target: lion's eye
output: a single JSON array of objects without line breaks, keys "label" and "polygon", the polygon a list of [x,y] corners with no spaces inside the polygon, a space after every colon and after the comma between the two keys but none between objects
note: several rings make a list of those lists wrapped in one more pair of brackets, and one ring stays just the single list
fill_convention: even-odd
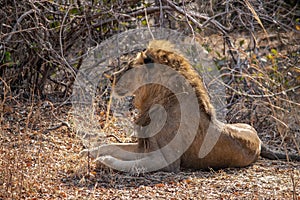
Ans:
[{"label": "lion's eye", "polygon": [[144,64],[154,63],[153,62],[153,61],[150,57],[146,57],[144,60]]}]

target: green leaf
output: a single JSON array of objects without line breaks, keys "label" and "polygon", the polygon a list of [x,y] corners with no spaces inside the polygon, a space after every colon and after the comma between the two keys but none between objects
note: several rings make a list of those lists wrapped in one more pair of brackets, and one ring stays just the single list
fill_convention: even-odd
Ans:
[{"label": "green leaf", "polygon": [[5,63],[10,62],[12,61],[11,54],[10,52],[6,51],[4,54],[4,61]]},{"label": "green leaf", "polygon": [[245,44],[245,40],[241,40],[240,42],[239,40],[239,46],[241,47]]},{"label": "green leaf", "polygon": [[54,19],[54,16],[53,15],[49,15],[48,14],[47,19],[52,20]]},{"label": "green leaf", "polygon": [[128,26],[130,24],[127,22],[120,22],[120,25],[124,26]]},{"label": "green leaf", "polygon": [[80,12],[78,8],[73,8],[71,9],[70,9],[69,13],[75,15],[79,14]]},{"label": "green leaf", "polygon": [[272,60],[273,58],[274,57],[270,54],[269,53],[266,57],[268,58],[266,59]]},{"label": "green leaf", "polygon": [[51,23],[50,24],[50,28],[56,28],[60,26],[60,22],[59,21],[55,21]]},{"label": "green leaf", "polygon": [[278,53],[276,49],[271,49],[271,53],[274,55],[278,55]]},{"label": "green leaf", "polygon": [[264,77],[264,75],[265,74],[261,73],[256,74],[259,76],[257,77]]},{"label": "green leaf", "polygon": [[147,21],[146,20],[142,20],[141,23],[142,25],[147,26]]}]

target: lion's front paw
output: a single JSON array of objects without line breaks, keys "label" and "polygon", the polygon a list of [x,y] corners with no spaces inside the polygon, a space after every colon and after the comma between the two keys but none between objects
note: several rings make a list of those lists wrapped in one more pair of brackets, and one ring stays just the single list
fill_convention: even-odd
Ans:
[{"label": "lion's front paw", "polygon": [[88,156],[94,159],[96,159],[99,155],[98,156],[99,152],[98,148],[93,148],[95,149],[85,149],[83,150],[79,153],[80,157]]},{"label": "lion's front paw", "polygon": [[79,153],[80,158],[81,157],[85,157],[89,155],[89,150],[87,149],[85,149],[83,150]]}]

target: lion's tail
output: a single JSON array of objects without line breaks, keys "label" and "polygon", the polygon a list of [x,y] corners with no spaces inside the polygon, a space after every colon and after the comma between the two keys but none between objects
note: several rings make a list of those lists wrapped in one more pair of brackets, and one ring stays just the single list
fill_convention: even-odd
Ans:
[{"label": "lion's tail", "polygon": [[290,154],[286,154],[278,152],[276,152],[270,149],[263,144],[261,146],[261,151],[260,155],[265,158],[272,160],[287,160],[285,161],[289,160],[300,161],[300,155]]}]

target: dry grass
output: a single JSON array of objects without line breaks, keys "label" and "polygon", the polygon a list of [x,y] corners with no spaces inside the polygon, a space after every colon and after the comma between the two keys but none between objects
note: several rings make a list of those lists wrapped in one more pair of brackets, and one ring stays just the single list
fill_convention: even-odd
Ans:
[{"label": "dry grass", "polygon": [[[0,199],[300,199],[300,163],[267,160],[261,159],[250,167],[239,169],[227,169],[216,171],[192,171],[184,170],[177,174],[160,172],[135,175],[96,168],[95,164],[87,158],[79,158],[78,153],[84,148],[81,141],[71,129],[62,122],[73,122],[69,115],[71,107],[67,106],[53,105],[49,102],[36,102],[31,104],[24,102],[16,102],[11,99],[1,103],[0,164]],[[279,135],[271,137],[262,132],[261,136],[275,147],[282,140]],[[296,152],[297,148],[292,140],[285,140],[284,144]]]},{"label": "dry grass", "polygon": [[[54,110],[43,103],[39,106],[12,106],[13,111],[5,113],[1,128],[0,163],[1,170],[0,175],[0,199],[144,199],[240,199],[244,198],[249,199],[285,199],[300,198],[300,163],[273,161],[261,159],[252,166],[241,169],[228,169],[217,171],[183,171],[177,174],[160,172],[135,175],[117,172],[106,169],[96,169],[94,163],[90,162],[85,158],[79,158],[78,153],[83,147],[82,143],[71,130],[64,126],[52,131],[47,131],[48,128],[60,123],[53,116],[52,112],[59,118],[67,121],[68,106]],[[32,113],[28,123],[25,123],[29,112]],[[23,126],[29,126],[27,130]]]}]

